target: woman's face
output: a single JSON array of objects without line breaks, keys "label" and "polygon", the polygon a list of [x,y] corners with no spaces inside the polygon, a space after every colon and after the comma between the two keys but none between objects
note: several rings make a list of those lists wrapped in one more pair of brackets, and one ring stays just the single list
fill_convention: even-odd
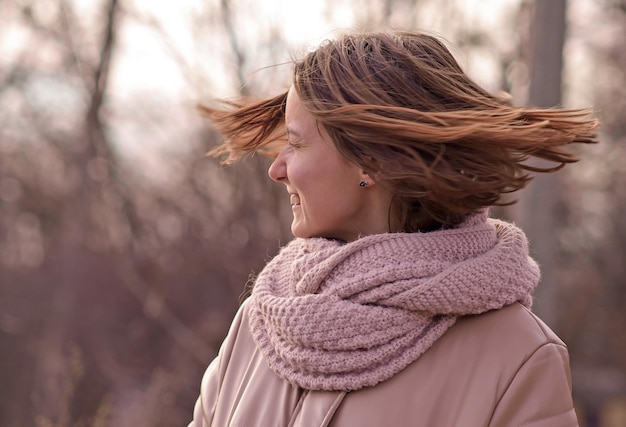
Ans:
[{"label": "woman's face", "polygon": [[[285,120],[288,143],[277,156],[268,171],[270,178],[285,185],[290,197],[293,215],[291,230],[295,237],[321,237],[352,241],[363,235],[388,232],[388,213],[390,198],[359,166],[349,162],[338,152],[330,138],[309,112],[303,106],[296,91],[292,87],[287,96]],[[367,182],[367,186],[361,186],[360,182]]]}]

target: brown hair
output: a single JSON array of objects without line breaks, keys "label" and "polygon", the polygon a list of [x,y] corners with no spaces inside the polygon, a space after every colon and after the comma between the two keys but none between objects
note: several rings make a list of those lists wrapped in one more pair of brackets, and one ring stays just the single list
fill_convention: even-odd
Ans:
[{"label": "brown hair", "polygon": [[[578,159],[564,147],[572,143],[594,143],[598,123],[584,110],[544,109],[513,107],[482,89],[463,72],[448,49],[437,39],[429,35],[403,32],[379,32],[347,35],[327,42],[295,63],[293,84],[306,108],[326,130],[341,154],[361,167],[394,196],[392,210],[394,222],[407,232],[456,225],[468,214],[488,206],[501,203],[500,195],[522,189],[531,178],[528,172],[553,172]],[[272,151],[275,143],[284,140],[285,92],[271,99],[256,101],[245,99],[232,103],[229,109],[199,107],[225,137],[224,144],[211,151],[212,155],[227,155],[226,162],[234,162],[244,154],[260,150]],[[532,156],[550,162],[545,167],[533,166],[525,161]]]}]

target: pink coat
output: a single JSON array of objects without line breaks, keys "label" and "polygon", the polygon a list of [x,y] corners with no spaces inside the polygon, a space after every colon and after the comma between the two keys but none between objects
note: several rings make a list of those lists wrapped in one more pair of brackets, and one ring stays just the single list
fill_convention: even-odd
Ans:
[{"label": "pink coat", "polygon": [[438,341],[413,363],[390,379],[375,386],[347,393],[331,391],[308,391],[289,384],[271,371],[254,343],[249,329],[247,303],[241,307],[217,357],[206,371],[190,427],[336,427],[413,426],[444,427],[448,426],[471,427],[479,426],[500,427],[524,426],[533,427],[561,427],[578,426],[571,396],[571,382],[568,353],[565,345],[543,322],[518,302],[506,307],[479,315],[461,317]]}]

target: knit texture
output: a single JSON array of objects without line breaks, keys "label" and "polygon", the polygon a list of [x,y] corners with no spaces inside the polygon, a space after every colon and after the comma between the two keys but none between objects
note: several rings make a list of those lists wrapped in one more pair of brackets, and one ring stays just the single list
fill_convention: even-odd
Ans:
[{"label": "knit texture", "polygon": [[366,236],[348,244],[323,238],[295,239],[286,245],[258,276],[250,300],[250,326],[254,340],[269,366],[277,375],[300,387],[313,390],[354,390],[374,385],[391,377],[417,359],[451,327],[459,316],[483,313],[518,301],[527,306],[531,305],[531,293],[540,278],[537,264],[529,257],[527,241],[523,232],[512,224],[488,218],[485,211],[471,216],[457,228],[426,233],[392,233]]}]

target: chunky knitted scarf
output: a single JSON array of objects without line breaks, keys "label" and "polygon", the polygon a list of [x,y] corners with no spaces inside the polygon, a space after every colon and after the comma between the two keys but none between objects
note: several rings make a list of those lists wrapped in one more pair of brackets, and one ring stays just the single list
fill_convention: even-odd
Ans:
[{"label": "chunky knitted scarf", "polygon": [[457,228],[425,233],[394,233],[365,236],[348,244],[322,238],[296,239],[287,244],[258,276],[250,300],[250,326],[254,340],[269,366],[277,375],[305,389],[349,391],[371,386],[390,378],[418,358],[453,325],[459,316],[483,313],[518,301],[527,306],[531,304],[531,293],[539,279],[538,266],[528,255],[527,241],[522,231],[511,224],[488,218],[485,211],[471,216]]}]

